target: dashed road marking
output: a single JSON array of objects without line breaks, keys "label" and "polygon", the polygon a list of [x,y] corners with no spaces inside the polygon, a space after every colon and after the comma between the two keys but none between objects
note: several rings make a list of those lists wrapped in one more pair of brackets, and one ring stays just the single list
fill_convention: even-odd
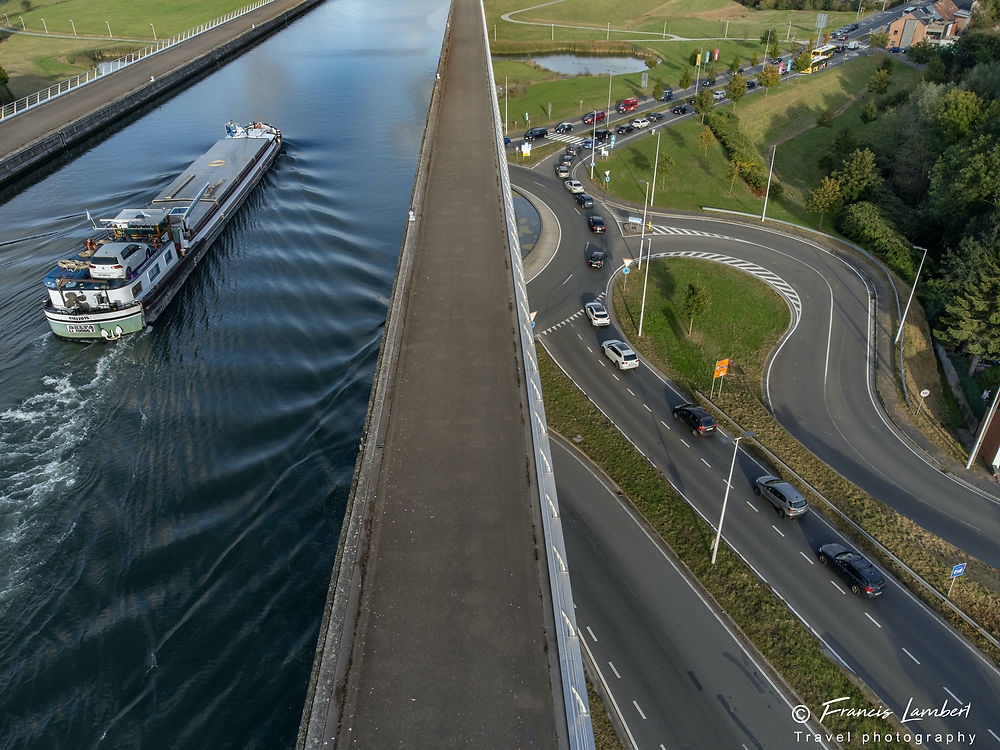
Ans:
[{"label": "dashed road marking", "polygon": [[847,595],[847,591],[846,591],[839,586],[835,581],[831,580],[830,583],[836,587],[843,595]]},{"label": "dashed road marking", "polygon": [[651,413],[652,413],[652,409],[648,406],[649,405],[643,404],[643,407],[648,411]]},{"label": "dashed road marking", "polygon": [[596,636],[593,632],[589,626],[586,626],[586,630],[590,635],[594,642],[597,642],[598,640]]},{"label": "dashed road marking", "polygon": [[684,447],[690,447],[690,445],[682,438],[680,438],[680,442],[686,446]]},{"label": "dashed road marking", "polygon": [[865,612],[865,616],[870,620],[878,627],[881,629],[882,627],[869,613]]},{"label": "dashed road marking", "polygon": [[772,528],[782,537],[784,538],[785,536],[776,526],[772,524]]},{"label": "dashed road marking", "polygon": [[711,468],[710,464],[703,458],[701,458],[701,460],[707,467]]},{"label": "dashed road marking", "polygon": [[635,700],[633,700],[633,704],[636,709],[641,717],[641,718],[645,720],[647,718],[638,704]]},{"label": "dashed road marking", "polygon": [[963,701],[945,686],[942,686],[945,692],[946,692],[956,701],[960,704],[964,704],[964,701]]},{"label": "dashed road marking", "polygon": [[804,553],[800,551],[799,554],[803,556],[810,564],[815,564],[815,562],[808,556]]},{"label": "dashed road marking", "polygon": [[918,665],[920,665],[920,662],[905,648],[900,649],[912,660]]},{"label": "dashed road marking", "polygon": [[621,679],[621,676],[615,666],[610,660],[608,663],[616,678]]},{"label": "dashed road marking", "polygon": [[749,501],[745,501],[748,506],[755,512],[759,512],[759,510]]}]

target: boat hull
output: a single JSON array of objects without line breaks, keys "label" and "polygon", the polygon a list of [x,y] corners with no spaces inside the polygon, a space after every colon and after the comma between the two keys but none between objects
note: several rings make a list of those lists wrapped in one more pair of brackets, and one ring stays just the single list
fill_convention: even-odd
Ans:
[{"label": "boat hull", "polygon": [[52,331],[58,338],[80,342],[114,340],[121,336],[142,331],[146,324],[143,307],[138,304],[124,309],[89,313],[85,314],[64,313],[46,309],[45,313]]}]

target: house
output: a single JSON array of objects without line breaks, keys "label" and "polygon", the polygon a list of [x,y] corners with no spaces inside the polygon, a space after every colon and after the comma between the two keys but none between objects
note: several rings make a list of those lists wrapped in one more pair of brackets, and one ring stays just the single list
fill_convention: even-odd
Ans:
[{"label": "house", "polygon": [[936,0],[936,2],[914,9],[894,21],[887,27],[888,39],[887,48],[892,49],[907,49],[914,44],[923,41],[933,44],[949,44],[966,28],[976,4],[974,1],[969,9],[960,9],[953,0]]}]

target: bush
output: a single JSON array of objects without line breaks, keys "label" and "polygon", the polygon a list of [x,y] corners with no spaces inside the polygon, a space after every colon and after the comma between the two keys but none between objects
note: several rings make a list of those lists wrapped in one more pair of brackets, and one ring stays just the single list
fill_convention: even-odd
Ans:
[{"label": "bush", "polygon": [[762,159],[750,141],[740,128],[739,119],[731,112],[714,112],[707,118],[707,124],[726,151],[730,160],[740,164],[740,176],[753,191],[764,191],[768,177]]},{"label": "bush", "polygon": [[915,274],[915,270],[910,243],[901,235],[893,224],[884,217],[877,206],[867,201],[863,201],[847,206],[838,216],[838,227],[845,236],[858,242],[882,258],[894,271],[905,279],[912,280]]}]

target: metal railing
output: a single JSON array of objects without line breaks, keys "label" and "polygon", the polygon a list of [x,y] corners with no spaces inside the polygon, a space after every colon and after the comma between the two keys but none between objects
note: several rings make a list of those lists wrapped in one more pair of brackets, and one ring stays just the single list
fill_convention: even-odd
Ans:
[{"label": "metal railing", "polygon": [[0,107],[0,121],[24,112],[79,87],[136,62],[244,15],[272,2],[274,0],[255,0],[255,2],[165,40],[157,42],[133,53],[102,65],[102,69],[94,68],[82,74],[58,83],[8,104]]},{"label": "metal railing", "polygon": [[[595,746],[580,643],[581,637],[576,621],[556,489],[536,351],[534,345],[533,326],[528,301],[509,174],[503,141],[502,122],[497,97],[491,96],[505,218],[507,227],[518,323],[531,423],[535,467],[559,660],[565,716],[567,723],[570,750],[592,750]],[[489,85],[488,90],[494,92],[496,87],[490,62],[489,36],[484,12],[483,27]]]}]

